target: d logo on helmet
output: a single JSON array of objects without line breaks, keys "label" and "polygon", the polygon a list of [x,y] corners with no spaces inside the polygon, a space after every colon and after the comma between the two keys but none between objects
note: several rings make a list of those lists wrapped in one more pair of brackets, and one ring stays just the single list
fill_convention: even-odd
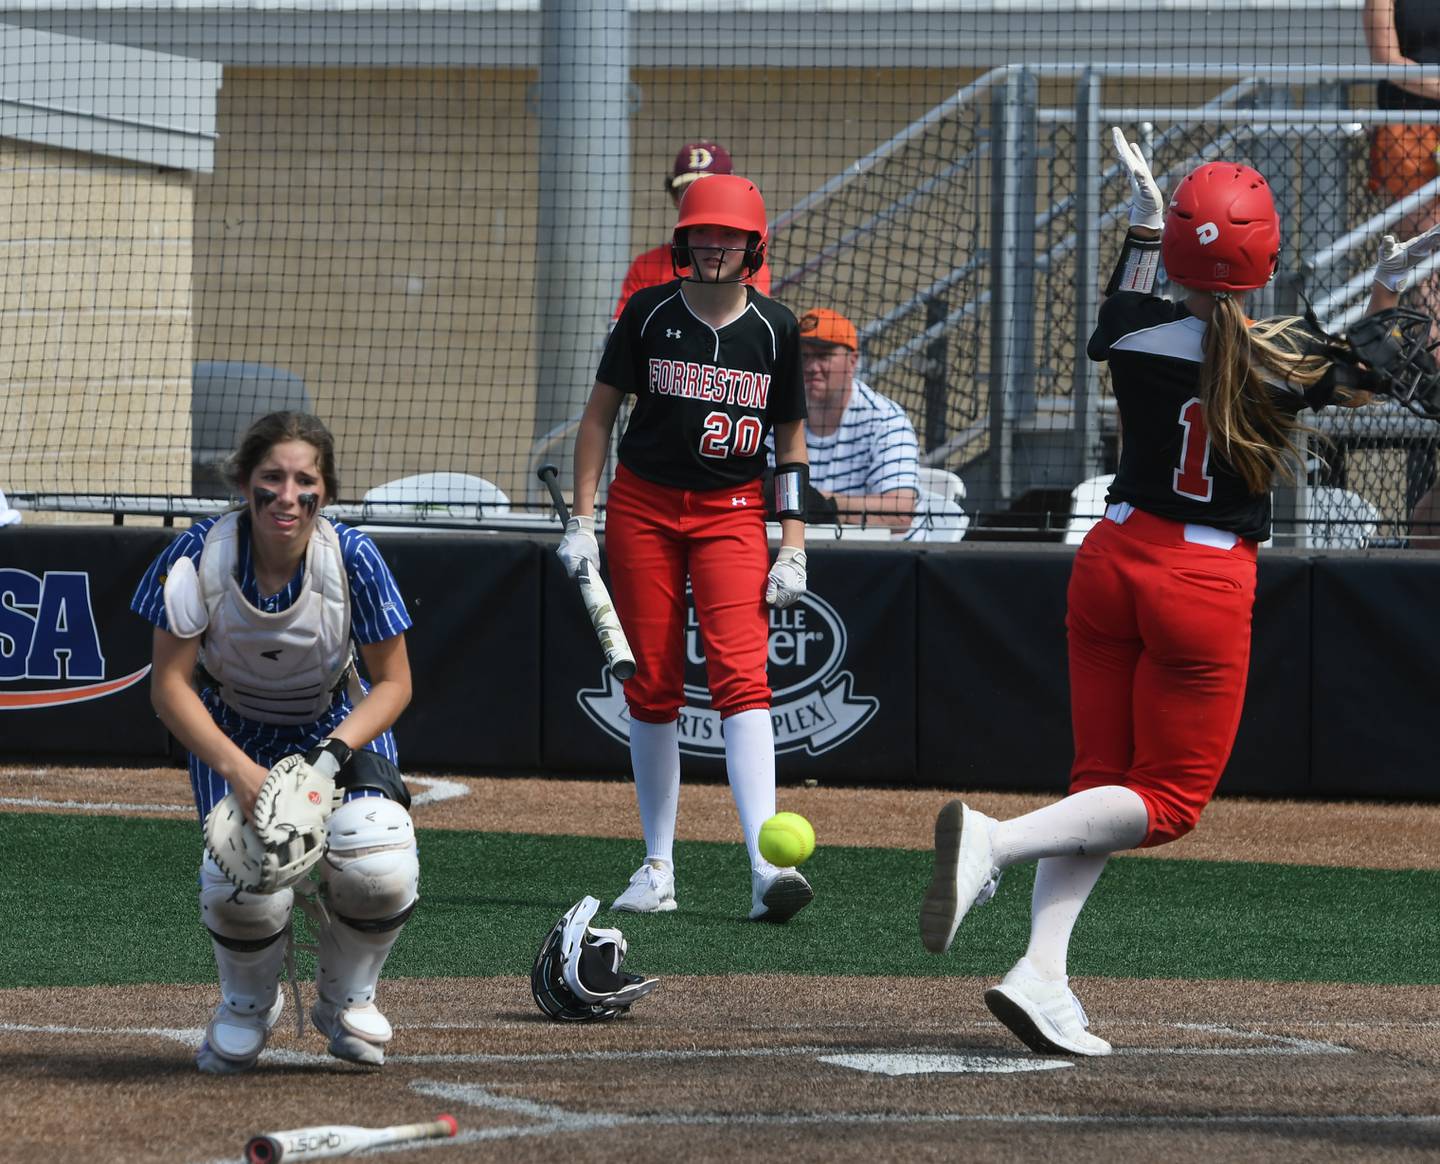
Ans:
[{"label": "d logo on helmet", "polygon": [[1209,245],[1218,239],[1220,231],[1214,222],[1206,222],[1195,229],[1198,242],[1203,246]]}]

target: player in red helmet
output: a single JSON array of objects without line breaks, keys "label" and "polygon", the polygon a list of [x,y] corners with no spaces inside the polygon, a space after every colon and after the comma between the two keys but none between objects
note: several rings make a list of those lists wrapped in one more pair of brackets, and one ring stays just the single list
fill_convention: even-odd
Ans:
[{"label": "player in red helmet", "polygon": [[[1111,1045],[1090,1032],[1084,1012],[1067,983],[1070,934],[1111,852],[1171,842],[1192,829],[1213,793],[1236,736],[1247,681],[1257,546],[1270,536],[1272,480],[1285,473],[1301,430],[1302,409],[1365,402],[1357,371],[1340,354],[1342,348],[1302,320],[1248,321],[1243,298],[1274,276],[1280,250],[1279,223],[1266,179],[1249,166],[1221,162],[1202,166],[1179,183],[1163,221],[1161,195],[1141,152],[1116,129],[1114,143],[1131,181],[1130,228],[1087,349],[1092,360],[1108,361],[1124,439],[1105,514],[1076,553],[1066,600],[1074,753],[1068,797],[1034,812],[998,822],[955,799],[938,814],[932,882],[921,906],[920,929],[927,950],[947,951],[969,907],[990,899],[1005,867],[1037,859],[1029,941],[1024,956],[984,997],[991,1011],[1033,1050],[1081,1055],[1108,1055]],[[1175,302],[1150,294],[1160,256],[1180,295]],[[1396,293],[1377,281],[1370,311],[1396,306]]]},{"label": "player in red helmet", "polygon": [[[798,322],[790,311],[743,282],[762,265],[768,229],[763,199],[752,182],[736,175],[716,175],[687,186],[674,235],[677,279],[634,294],[611,332],[576,439],[573,513],[557,553],[573,576],[582,560],[599,570],[593,507],[615,419],[626,394],[636,399],[619,448],[619,465],[608,493],[606,528],[613,599],[636,656],[637,673],[623,685],[630,718],[630,751],[647,857],[612,907],[639,913],[676,909],[673,848],[680,775],[678,721],[684,702],[687,581],[693,594],[711,699],[722,720],[727,770],[752,868],[750,918],[785,922],[813,898],[811,887],[797,870],[772,867],[758,852],[759,825],[775,812],[775,763],[767,674],[769,609],[797,601],[806,588],[803,503],[808,467],[803,427],[805,408]],[[765,437],[773,431],[777,461],[776,494],[783,542],[771,566],[760,478],[767,464]]]},{"label": "player in red helmet", "polygon": [[[677,209],[683,195],[698,181],[715,176],[734,174],[733,158],[724,146],[710,139],[686,143],[678,152],[664,186]],[[675,274],[670,240],[635,256],[626,273],[614,313],[617,319],[632,294],[643,288],[659,285],[669,281]],[[770,268],[763,263],[748,279],[760,292],[768,295],[771,287]]]}]

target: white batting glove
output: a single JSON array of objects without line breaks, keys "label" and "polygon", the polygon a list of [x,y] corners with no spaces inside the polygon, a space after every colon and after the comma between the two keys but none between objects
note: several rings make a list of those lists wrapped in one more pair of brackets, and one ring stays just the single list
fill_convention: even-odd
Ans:
[{"label": "white batting glove", "polygon": [[791,605],[803,595],[807,588],[806,555],[804,549],[788,546],[781,546],[767,577],[765,600],[770,606],[783,609]]},{"label": "white batting glove", "polygon": [[1400,243],[1393,235],[1385,235],[1381,238],[1379,259],[1375,268],[1374,281],[1396,293],[1402,292],[1409,283],[1412,270],[1440,247],[1440,224],[1416,237]]},{"label": "white batting glove", "polygon": [[599,550],[594,531],[595,520],[593,516],[573,516],[567,521],[565,533],[556,551],[570,577],[576,578],[581,562],[589,562],[591,576],[599,575]]},{"label": "white batting glove", "polygon": [[1116,154],[1127,172],[1132,192],[1129,214],[1130,225],[1158,229],[1162,228],[1164,203],[1160,190],[1138,145],[1127,141],[1120,128],[1112,126],[1112,138]]}]

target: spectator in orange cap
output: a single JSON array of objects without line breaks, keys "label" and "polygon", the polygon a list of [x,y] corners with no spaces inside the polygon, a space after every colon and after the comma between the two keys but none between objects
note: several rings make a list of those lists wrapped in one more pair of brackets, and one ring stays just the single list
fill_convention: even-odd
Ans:
[{"label": "spectator in orange cap", "polygon": [[[689,184],[707,176],[734,173],[733,159],[725,147],[713,141],[703,140],[685,144],[677,154],[670,174],[665,180],[665,188],[677,210],[682,195]],[[664,284],[678,276],[672,262],[672,244],[668,241],[636,256],[628,268],[614,313],[617,319],[631,295],[642,288]],[[767,261],[754,276],[745,280],[763,294],[769,294],[771,283],[770,268]]]},{"label": "spectator in orange cap", "polygon": [[918,440],[904,408],[855,377],[859,356],[857,331],[851,321],[831,309],[815,308],[799,314],[802,365],[808,412],[804,433],[810,457],[810,483],[820,494],[834,500],[841,523],[884,525],[901,532],[908,529],[918,508]]}]

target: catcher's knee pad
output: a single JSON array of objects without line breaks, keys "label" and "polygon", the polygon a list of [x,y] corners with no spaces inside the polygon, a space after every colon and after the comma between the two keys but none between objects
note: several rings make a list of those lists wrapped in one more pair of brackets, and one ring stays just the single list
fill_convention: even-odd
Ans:
[{"label": "catcher's knee pad", "polygon": [[212,938],[224,1003],[239,1013],[265,1012],[273,1005],[287,949],[287,937],[294,897],[289,887],[272,894],[258,894],[237,890],[208,856],[201,867],[200,909],[202,921]]},{"label": "catcher's knee pad", "polygon": [[[413,824],[407,811],[396,802],[375,796],[348,801],[332,814],[328,823],[328,848],[320,869],[328,910],[356,928],[369,929],[380,927],[400,915],[407,915],[417,899],[419,866]],[[401,916],[390,929],[404,921]]]},{"label": "catcher's knee pad", "polygon": [[417,901],[419,868],[413,825],[406,810],[393,801],[376,797],[348,801],[329,820],[329,847],[320,869],[328,922],[320,929],[316,984],[322,998],[339,1006],[364,1006],[372,1001],[382,967]]},{"label": "catcher's knee pad", "polygon": [[233,949],[261,948],[277,941],[288,927],[294,900],[293,889],[285,888],[271,894],[260,894],[240,890],[224,876],[211,858],[207,856],[202,864],[200,897],[201,921],[219,943]]}]

